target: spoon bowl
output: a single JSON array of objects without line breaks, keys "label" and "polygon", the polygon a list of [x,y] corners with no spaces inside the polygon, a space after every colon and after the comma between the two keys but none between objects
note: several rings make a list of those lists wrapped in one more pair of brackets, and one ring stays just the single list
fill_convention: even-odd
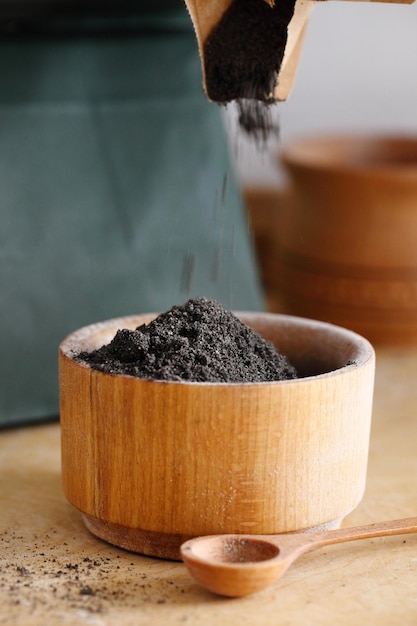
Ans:
[{"label": "spoon bowl", "polygon": [[274,535],[217,535],[195,538],[184,543],[181,547],[181,555],[187,568],[200,585],[217,594],[230,597],[240,597],[252,594],[263,589],[278,580],[295,560],[304,553],[326,545],[368,538],[417,532],[417,517],[409,518],[325,532],[301,533]]},{"label": "spoon bowl", "polygon": [[[254,593],[270,585],[283,574],[287,566],[282,561],[280,548],[272,542],[266,535],[264,539],[258,536],[230,535],[202,537],[185,543],[181,549],[182,558],[193,577],[205,588],[217,594],[232,597],[238,597]],[[256,565],[256,575],[254,575],[254,565]]]}]

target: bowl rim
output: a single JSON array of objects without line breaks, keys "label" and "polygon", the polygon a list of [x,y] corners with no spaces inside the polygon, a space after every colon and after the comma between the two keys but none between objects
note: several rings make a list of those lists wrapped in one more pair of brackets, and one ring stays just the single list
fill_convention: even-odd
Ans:
[{"label": "bowl rim", "polygon": [[233,311],[234,314],[245,323],[250,319],[258,318],[265,322],[280,322],[282,326],[288,326],[300,328],[309,328],[315,331],[331,333],[339,341],[344,340],[356,347],[356,354],[354,360],[334,369],[317,374],[302,376],[293,379],[274,381],[250,382],[209,382],[180,380],[176,381],[170,381],[137,377],[127,374],[115,374],[94,369],[88,364],[74,358],[78,353],[87,348],[87,342],[89,337],[102,331],[107,331],[112,327],[116,329],[128,327],[135,328],[140,320],[148,320],[140,323],[148,323],[160,314],[159,312],[145,313],[112,318],[84,326],[72,332],[63,339],[59,346],[59,354],[73,361],[77,366],[93,371],[95,375],[106,376],[113,378],[124,378],[134,380],[141,384],[146,383],[150,384],[190,386],[197,387],[249,387],[293,385],[314,380],[343,375],[373,363],[375,359],[375,351],[370,341],[361,335],[347,328],[323,321],[309,318],[285,314],[257,311]]},{"label": "bowl rim", "polygon": [[306,169],[321,172],[331,172],[335,173],[346,172],[367,175],[409,179],[413,181],[417,180],[417,134],[370,133],[350,132],[330,134],[313,134],[303,137],[296,138],[292,141],[284,144],[278,154],[278,160],[288,168]]}]

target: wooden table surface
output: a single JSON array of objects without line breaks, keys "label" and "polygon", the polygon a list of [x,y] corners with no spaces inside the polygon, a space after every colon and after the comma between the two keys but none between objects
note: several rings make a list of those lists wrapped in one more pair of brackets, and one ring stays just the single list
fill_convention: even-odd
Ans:
[{"label": "wooden table surface", "polygon": [[[60,480],[60,459],[59,424],[0,431],[0,624],[24,625],[67,624],[105,626],[173,624],[208,625],[321,626],[365,625],[370,626],[417,625],[417,535],[368,540],[324,548],[306,555],[293,565],[280,582],[255,595],[241,599],[223,599],[201,589],[190,577],[183,564],[143,557],[114,548],[96,539],[84,528],[79,514],[63,497]],[[381,350],[377,352],[377,372],[367,490],[362,503],[345,521],[346,525],[417,515],[417,351]]]}]

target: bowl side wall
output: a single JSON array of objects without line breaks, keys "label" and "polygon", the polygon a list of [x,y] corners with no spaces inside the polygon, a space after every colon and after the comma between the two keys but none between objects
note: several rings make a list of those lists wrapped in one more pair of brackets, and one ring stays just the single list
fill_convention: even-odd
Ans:
[{"label": "bowl side wall", "polygon": [[[365,355],[360,336],[356,347],[357,363],[329,374],[290,381],[251,385],[225,385],[166,383],[105,374],[75,362],[70,355],[75,345],[73,336],[60,349],[60,371],[63,485],[67,498],[82,512],[109,523],[158,533],[186,535],[209,534],[224,532],[276,533],[316,526],[344,516],[356,506],[362,497],[365,485],[373,391],[374,361],[372,347]],[[271,335],[281,335],[282,328],[272,329],[274,316],[258,317],[252,321],[254,327],[269,325]],[[338,344],[347,334],[335,332]],[[287,348],[291,346],[291,332],[286,332]],[[348,334],[349,351],[356,335]],[[291,320],[285,317],[280,323],[290,324]]]}]

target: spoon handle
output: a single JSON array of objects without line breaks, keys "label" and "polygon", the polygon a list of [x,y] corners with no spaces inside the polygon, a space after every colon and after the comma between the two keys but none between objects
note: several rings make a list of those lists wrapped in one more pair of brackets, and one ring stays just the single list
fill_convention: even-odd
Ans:
[{"label": "spoon handle", "polygon": [[314,548],[322,546],[338,543],[375,537],[397,535],[402,534],[417,533],[417,516],[401,519],[364,525],[348,528],[344,528],[323,533],[316,533],[313,540]]}]

